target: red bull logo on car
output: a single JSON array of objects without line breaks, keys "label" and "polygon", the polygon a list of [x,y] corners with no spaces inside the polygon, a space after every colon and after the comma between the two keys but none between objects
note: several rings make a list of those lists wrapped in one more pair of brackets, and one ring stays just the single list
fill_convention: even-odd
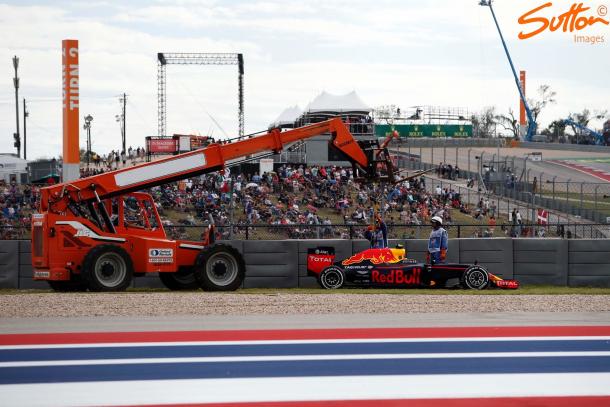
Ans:
[{"label": "red bull logo on car", "polygon": [[411,269],[403,270],[405,269],[391,269],[385,272],[378,270],[373,270],[371,274],[371,282],[377,284],[388,284],[399,285],[403,284],[410,285],[419,285],[421,281],[420,282],[421,269],[416,267]]},{"label": "red bull logo on car", "polygon": [[383,248],[381,249],[369,249],[354,255],[345,260],[342,261],[342,265],[345,266],[360,263],[367,260],[376,265],[384,263],[397,263],[403,260],[405,255],[404,253],[404,249],[395,249]]}]

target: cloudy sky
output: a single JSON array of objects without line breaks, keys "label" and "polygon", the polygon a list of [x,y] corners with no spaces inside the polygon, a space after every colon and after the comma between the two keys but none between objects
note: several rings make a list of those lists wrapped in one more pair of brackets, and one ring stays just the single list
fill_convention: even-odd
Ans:
[{"label": "cloudy sky", "polygon": [[[322,91],[339,94],[355,90],[371,106],[395,104],[404,109],[416,105],[462,106],[474,111],[493,105],[501,112],[518,109],[518,94],[488,7],[480,7],[477,0],[386,1],[336,0],[266,1],[164,0],[150,1],[18,1],[0,2],[0,121],[0,152],[13,152],[12,139],[15,123],[12,55],[20,56],[21,96],[29,100],[28,159],[61,154],[61,39],[78,39],[80,47],[80,115],[93,115],[93,149],[103,153],[120,147],[120,131],[114,115],[120,113],[119,94],[127,92],[127,143],[135,147],[144,143],[144,137],[157,134],[156,52],[243,52],[245,63],[245,123],[247,133],[264,129],[287,107],[297,104],[303,107]],[[602,111],[610,108],[610,26],[598,24],[578,34],[604,35],[604,44],[574,44],[573,33],[546,32],[527,40],[519,40],[519,16],[545,1],[517,0],[495,0],[494,7],[517,68],[527,70],[529,97],[544,83],[557,92],[557,102],[540,117],[542,124],[585,108]],[[197,133],[223,137],[237,134],[237,69],[232,66],[168,66],[168,133]],[[548,17],[566,12],[573,2],[560,0],[538,14]],[[583,14],[597,16],[597,3],[585,1],[592,9]]]}]

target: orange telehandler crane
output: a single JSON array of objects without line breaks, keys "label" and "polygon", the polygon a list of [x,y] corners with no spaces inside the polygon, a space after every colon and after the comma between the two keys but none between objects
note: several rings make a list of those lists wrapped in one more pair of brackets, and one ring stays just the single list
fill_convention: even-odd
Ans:
[{"label": "orange telehandler crane", "polygon": [[139,165],[51,186],[41,189],[40,211],[32,216],[32,254],[33,276],[35,280],[47,280],[53,289],[59,291],[121,291],[126,289],[134,276],[157,272],[166,287],[173,289],[235,290],[240,286],[245,275],[245,265],[242,255],[231,246],[214,242],[213,225],[201,241],[172,240],[167,237],[152,197],[148,194],[137,191],[219,170],[238,159],[266,152],[277,153],[290,144],[324,133],[331,133],[330,143],[353,165],[355,178],[360,181],[393,180],[395,173],[386,148],[381,149],[376,141],[356,141],[338,117],[326,121],[282,132],[276,128],[262,135],[210,145],[202,149]]}]

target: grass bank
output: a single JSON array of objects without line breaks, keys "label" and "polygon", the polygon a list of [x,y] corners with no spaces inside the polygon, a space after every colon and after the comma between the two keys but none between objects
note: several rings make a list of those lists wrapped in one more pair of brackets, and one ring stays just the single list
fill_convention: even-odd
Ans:
[{"label": "grass bank", "polygon": [[[290,289],[256,288],[241,289],[232,293],[243,295],[267,295],[272,296],[302,294],[332,295],[337,294],[352,294],[357,295],[376,294],[399,295],[610,295],[610,287],[570,287],[538,285],[530,285],[514,290],[488,289],[479,291],[475,290],[453,289],[392,289],[370,288],[345,288],[338,290],[327,290],[316,288],[294,288]],[[60,295],[65,295],[61,293],[55,293],[51,290],[30,290],[0,289],[0,295],[29,294],[42,294],[46,293]],[[179,295],[183,292],[174,292],[164,289],[137,288],[129,289],[125,292],[120,294],[128,295],[134,293],[154,293],[165,292]],[[219,295],[224,293],[205,293],[201,291],[202,295],[210,294]],[[92,296],[98,293],[87,293]]]}]

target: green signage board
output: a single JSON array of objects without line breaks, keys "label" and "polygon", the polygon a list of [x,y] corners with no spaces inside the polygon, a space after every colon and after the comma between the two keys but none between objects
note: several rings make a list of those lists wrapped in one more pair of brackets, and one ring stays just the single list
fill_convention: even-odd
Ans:
[{"label": "green signage board", "polygon": [[461,138],[472,137],[472,125],[453,125],[417,124],[397,124],[393,125],[381,124],[376,124],[375,129],[376,136],[381,137],[385,137],[393,132],[393,130],[396,130],[401,138],[424,137],[441,137]]}]

